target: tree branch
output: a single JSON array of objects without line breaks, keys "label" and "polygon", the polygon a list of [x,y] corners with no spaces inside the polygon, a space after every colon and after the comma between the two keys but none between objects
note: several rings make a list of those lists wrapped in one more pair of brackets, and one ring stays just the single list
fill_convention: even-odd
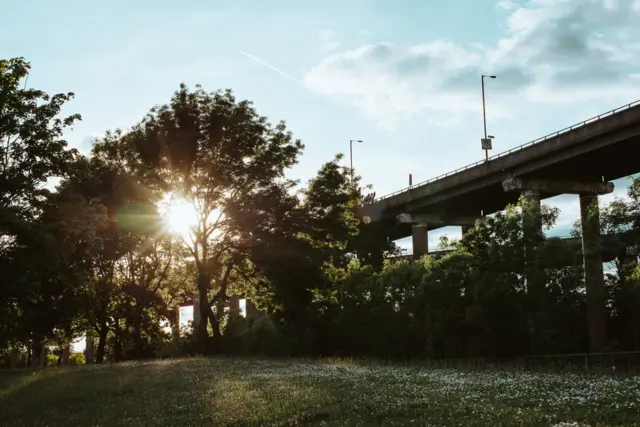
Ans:
[{"label": "tree branch", "polygon": [[212,306],[218,301],[226,297],[226,291],[230,275],[235,265],[235,261],[231,261],[228,265],[220,284],[220,289],[214,296],[211,301],[209,305]]}]

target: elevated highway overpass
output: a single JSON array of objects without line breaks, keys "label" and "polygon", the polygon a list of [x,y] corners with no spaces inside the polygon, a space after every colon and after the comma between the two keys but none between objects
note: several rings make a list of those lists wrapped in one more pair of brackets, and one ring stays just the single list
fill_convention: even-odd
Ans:
[{"label": "elevated highway overpass", "polygon": [[516,203],[522,195],[530,204],[524,219],[524,232],[527,237],[525,277],[531,300],[531,319],[535,318],[535,307],[544,304],[545,274],[535,267],[535,248],[543,235],[540,211],[540,200],[563,194],[579,194],[580,203],[582,238],[579,243],[584,263],[590,347],[592,351],[603,351],[605,347],[607,318],[603,260],[608,252],[602,248],[607,239],[600,236],[600,228],[598,196],[612,192],[614,187],[611,181],[640,172],[640,101],[636,101],[486,159],[382,197],[362,208],[361,215],[373,222],[384,222],[390,231],[389,237],[394,240],[412,235],[414,259],[428,253],[428,231],[445,226],[462,225],[463,232],[482,216],[503,210],[509,204]]},{"label": "elevated highway overpass", "polygon": [[[612,186],[604,183],[640,172],[640,101],[636,101],[491,157],[429,180],[378,198],[374,203],[364,206],[361,213],[372,221],[383,221],[389,224],[392,231],[391,238],[396,239],[412,236],[412,225],[418,222],[425,225],[428,230],[450,225],[472,225],[475,219],[504,209],[508,204],[516,202],[524,191],[537,192],[540,200],[566,193],[605,193],[613,190]],[[398,220],[404,213],[404,219],[423,217],[424,221]]]}]

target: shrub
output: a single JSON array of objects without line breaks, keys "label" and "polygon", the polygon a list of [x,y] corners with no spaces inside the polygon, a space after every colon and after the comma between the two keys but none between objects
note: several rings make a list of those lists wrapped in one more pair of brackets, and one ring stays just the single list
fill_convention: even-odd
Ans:
[{"label": "shrub", "polygon": [[70,354],[69,360],[69,364],[72,365],[81,365],[86,363],[85,356],[82,352],[76,352],[78,353],[74,353]]}]

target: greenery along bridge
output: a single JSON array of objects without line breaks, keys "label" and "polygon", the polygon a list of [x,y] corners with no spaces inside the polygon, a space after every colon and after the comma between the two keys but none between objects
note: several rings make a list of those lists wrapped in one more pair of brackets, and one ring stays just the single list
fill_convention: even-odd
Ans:
[{"label": "greenery along bridge", "polygon": [[[625,259],[630,256],[638,255],[638,248],[630,245],[631,237],[631,233],[624,233],[620,234],[610,234],[602,235],[602,258],[603,262],[610,262],[619,259]],[[582,255],[582,243],[581,238],[570,237],[559,239],[566,245],[574,251],[578,255]],[[392,262],[396,262],[404,260],[409,261],[414,259],[414,253],[409,253],[398,256],[394,256],[389,258]],[[436,251],[430,251],[429,255],[436,257],[442,257],[452,252],[452,250],[438,250]]]},{"label": "greenery along bridge", "polygon": [[500,211],[524,195],[531,208],[525,218],[525,235],[527,259],[527,287],[532,294],[543,295],[545,286],[544,275],[533,267],[535,247],[543,235],[540,208],[540,200],[563,194],[578,194],[580,199],[582,235],[581,242],[586,282],[590,347],[592,351],[603,351],[606,340],[606,292],[604,284],[602,238],[600,231],[598,195],[612,193],[614,186],[610,181],[640,172],[638,157],[640,145],[640,101],[636,101],[489,158],[430,180],[382,197],[362,208],[361,215],[373,222],[385,222],[391,230],[390,238],[397,239],[412,236],[414,259],[428,253],[428,230],[459,224],[464,230],[485,215]]}]

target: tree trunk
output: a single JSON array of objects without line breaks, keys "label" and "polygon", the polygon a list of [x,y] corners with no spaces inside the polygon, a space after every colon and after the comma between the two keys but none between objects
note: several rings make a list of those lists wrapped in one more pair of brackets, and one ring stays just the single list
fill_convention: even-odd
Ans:
[{"label": "tree trunk", "polygon": [[70,353],[70,344],[68,344],[63,348],[62,353],[62,359],[61,361],[63,365],[69,365]]},{"label": "tree trunk", "polygon": [[17,348],[13,348],[11,349],[10,358],[10,367],[11,369],[15,369],[17,367],[18,363],[18,350]]},{"label": "tree trunk", "polygon": [[105,319],[101,323],[99,335],[98,344],[96,355],[96,363],[101,364],[104,360],[106,343],[108,331],[108,327]]},{"label": "tree trunk", "polygon": [[120,319],[116,317],[114,324],[114,345],[113,354],[114,352],[113,362],[117,362],[122,360],[122,347],[121,340],[122,334],[120,326]]},{"label": "tree trunk", "polygon": [[198,276],[198,292],[199,300],[200,318],[196,325],[196,337],[201,354],[206,354],[208,351],[208,337],[207,324],[208,312],[211,310],[208,304],[207,292],[209,283],[207,275],[205,271],[199,271]]},{"label": "tree trunk", "polygon": [[134,344],[134,358],[138,359],[142,358],[143,354],[143,345],[141,329],[142,325],[142,307],[140,303],[136,301],[136,306],[134,310],[133,328],[134,328],[133,336]]},{"label": "tree trunk", "polygon": [[[219,318],[217,318],[211,307],[208,307],[208,310],[207,317],[209,320],[213,333],[214,339],[218,339],[221,335],[220,325]],[[216,308],[219,309],[219,307]]]},{"label": "tree trunk", "polygon": [[44,343],[42,339],[40,337],[32,339],[31,354],[31,368],[37,368],[43,366],[43,362]]},{"label": "tree trunk", "polygon": [[170,310],[170,321],[172,333],[172,339],[174,340],[178,340],[180,336],[180,307],[178,307],[174,310]]}]

